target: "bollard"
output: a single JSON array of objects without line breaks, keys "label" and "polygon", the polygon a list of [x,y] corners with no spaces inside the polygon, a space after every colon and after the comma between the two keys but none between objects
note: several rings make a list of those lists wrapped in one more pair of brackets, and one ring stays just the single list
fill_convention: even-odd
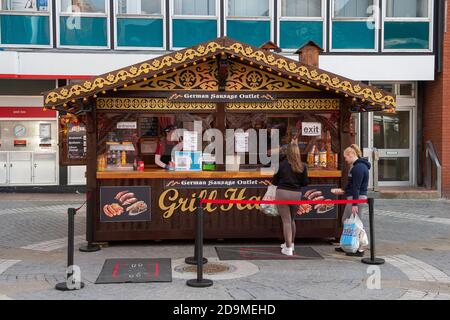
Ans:
[{"label": "bollard", "polygon": [[385,260],[380,258],[376,258],[375,255],[375,246],[374,225],[374,199],[372,198],[368,198],[369,212],[369,217],[370,239],[370,258],[364,258],[360,261],[363,263],[373,265],[380,265],[385,263]]},{"label": "bollard", "polygon": [[68,208],[68,244],[67,267],[66,282],[56,284],[55,289],[62,291],[77,290],[85,287],[83,282],[78,283],[72,282],[77,279],[73,279],[74,273],[73,269],[74,263],[74,220],[76,212],[76,208]]},{"label": "bollard", "polygon": [[[185,258],[185,262],[186,264],[195,265],[197,264],[198,250],[198,241],[199,237],[197,236],[198,232],[198,226],[196,229],[195,243],[194,246],[194,256],[189,257]],[[203,258],[203,264],[205,264],[208,262],[207,258]],[[200,201],[199,200],[198,207],[198,209],[202,205]],[[198,210],[203,210],[203,208],[199,209]],[[197,217],[196,218],[197,220]]]},{"label": "bollard", "polygon": [[189,280],[186,283],[187,285],[193,287],[208,287],[213,285],[213,281],[208,279],[204,279],[203,276],[203,229],[204,225],[203,220],[203,209],[200,197],[198,200],[198,211],[196,217],[197,230],[196,235],[196,240],[195,244],[196,248],[197,268],[197,278]]},{"label": "bollard", "polygon": [[95,252],[101,250],[100,246],[92,243],[93,235],[92,216],[93,218],[93,208],[95,208],[95,205],[90,201],[93,193],[93,191],[88,191],[87,194],[85,203],[82,205],[86,204],[87,206],[87,218],[86,216],[87,222],[86,227],[87,245],[86,245],[79,247],[79,251],[82,252]]}]

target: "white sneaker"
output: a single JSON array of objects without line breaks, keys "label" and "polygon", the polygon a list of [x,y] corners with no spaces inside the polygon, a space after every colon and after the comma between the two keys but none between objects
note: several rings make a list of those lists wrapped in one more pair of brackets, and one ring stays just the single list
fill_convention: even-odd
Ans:
[{"label": "white sneaker", "polygon": [[[284,243],[279,246],[283,249],[284,248],[286,248],[286,243]],[[295,250],[295,246],[293,243],[291,247],[294,252]]]},{"label": "white sneaker", "polygon": [[281,248],[281,253],[288,256],[292,256],[293,254],[293,248],[291,247],[286,247],[282,249]]}]

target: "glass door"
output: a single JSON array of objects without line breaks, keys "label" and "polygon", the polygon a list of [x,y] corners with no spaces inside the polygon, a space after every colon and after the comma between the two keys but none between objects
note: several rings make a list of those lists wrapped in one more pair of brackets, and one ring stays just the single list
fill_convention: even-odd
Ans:
[{"label": "glass door", "polygon": [[414,118],[413,108],[398,108],[397,112],[393,114],[378,112],[373,113],[372,118],[372,143],[374,148],[378,149],[379,154],[378,169],[378,181],[380,186],[411,186],[414,182],[414,177],[413,138],[413,116]]}]

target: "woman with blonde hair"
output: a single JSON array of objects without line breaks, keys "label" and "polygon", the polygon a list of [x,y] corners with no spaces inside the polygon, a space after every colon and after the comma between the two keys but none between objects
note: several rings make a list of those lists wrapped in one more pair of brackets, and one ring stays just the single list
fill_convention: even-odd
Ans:
[{"label": "woman with blonde hair", "polygon": [[[369,172],[371,165],[366,159],[362,157],[362,153],[360,149],[356,144],[353,144],[344,150],[344,160],[352,167],[349,171],[347,184],[345,191],[340,189],[333,189],[334,193],[338,195],[345,195],[348,200],[354,200],[367,199],[367,190],[369,178]],[[342,223],[353,215],[358,215],[361,219],[361,214],[362,204],[347,204],[344,210],[344,213],[342,219]],[[365,254],[361,247],[356,253],[347,253],[347,255],[354,256],[359,256],[361,257]],[[343,248],[338,247],[335,251],[344,252]]]},{"label": "woman with blonde hair", "polygon": [[[293,139],[287,147],[286,158],[281,161],[277,172],[272,179],[272,184],[277,186],[276,196],[276,200],[295,200],[297,201],[301,199],[301,188],[308,184],[307,168],[301,160],[300,150],[298,144],[297,139]],[[287,255],[293,255],[294,247],[294,242],[296,234],[296,225],[294,219],[298,209],[298,205],[286,205],[277,205],[278,212],[282,220],[283,228],[283,234],[285,241],[281,246],[281,253]]]}]

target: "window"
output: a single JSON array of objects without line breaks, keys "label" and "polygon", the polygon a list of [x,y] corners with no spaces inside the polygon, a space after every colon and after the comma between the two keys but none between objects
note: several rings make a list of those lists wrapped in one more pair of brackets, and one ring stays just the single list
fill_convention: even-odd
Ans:
[{"label": "window", "polygon": [[0,46],[29,47],[48,47],[52,45],[51,36],[51,21],[50,17],[51,9],[51,1],[47,0],[0,0]]},{"label": "window", "polygon": [[118,14],[127,14],[148,15],[161,15],[162,11],[161,0],[118,0]]},{"label": "window", "polygon": [[282,4],[281,9],[281,15],[284,17],[322,17],[322,0],[282,0],[281,3]]},{"label": "window", "polygon": [[374,5],[373,0],[334,0],[334,17],[350,18],[363,17],[369,17],[370,14],[369,7]]},{"label": "window", "polygon": [[269,17],[269,0],[244,0],[246,1],[238,0],[228,0],[228,16],[233,17]]},{"label": "window", "polygon": [[42,12],[47,12],[48,10],[49,5],[48,4],[48,0],[1,0],[1,10],[10,11],[19,11]]},{"label": "window", "polygon": [[61,12],[65,12],[67,13],[74,12],[97,13],[106,13],[106,4],[104,0],[61,0]]},{"label": "window", "polygon": [[279,11],[279,39],[278,43],[281,48],[293,51],[299,48],[304,44],[312,40],[320,46],[323,47],[324,41],[325,11],[322,9],[327,6],[324,0],[281,0]]},{"label": "window", "polygon": [[164,16],[163,12],[164,4],[164,0],[118,0],[116,10],[117,14],[115,18],[116,31],[115,44],[118,49],[136,49],[163,48],[164,40]]},{"label": "window", "polygon": [[406,51],[431,51],[433,26],[432,23],[433,1],[429,0],[384,0],[385,5],[383,11],[383,44],[385,50]]},{"label": "window", "polygon": [[375,18],[378,11],[373,9],[378,6],[379,0],[332,0],[331,47],[335,51],[375,51],[377,48],[376,44],[377,37],[376,26],[378,19]]},{"label": "window", "polygon": [[212,16],[216,15],[216,0],[174,0],[174,15],[200,16]]},{"label": "window", "polygon": [[[218,17],[219,0],[172,0],[172,15],[171,19],[172,29],[172,48],[180,48],[192,46],[202,42],[214,39],[218,36],[219,28],[219,15]],[[189,33],[187,37],[187,29]]]},{"label": "window", "polygon": [[89,47],[92,48],[109,48],[109,0],[58,0],[59,7],[58,10],[58,46],[66,47],[81,48]]},{"label": "window", "polygon": [[428,17],[428,0],[387,0],[386,5],[386,17]]},{"label": "window", "polygon": [[230,37],[249,44],[258,47],[272,39],[271,25],[273,20],[272,13],[273,0],[248,0],[244,1],[238,0],[228,0],[226,7],[227,8],[226,17],[226,34]]}]

